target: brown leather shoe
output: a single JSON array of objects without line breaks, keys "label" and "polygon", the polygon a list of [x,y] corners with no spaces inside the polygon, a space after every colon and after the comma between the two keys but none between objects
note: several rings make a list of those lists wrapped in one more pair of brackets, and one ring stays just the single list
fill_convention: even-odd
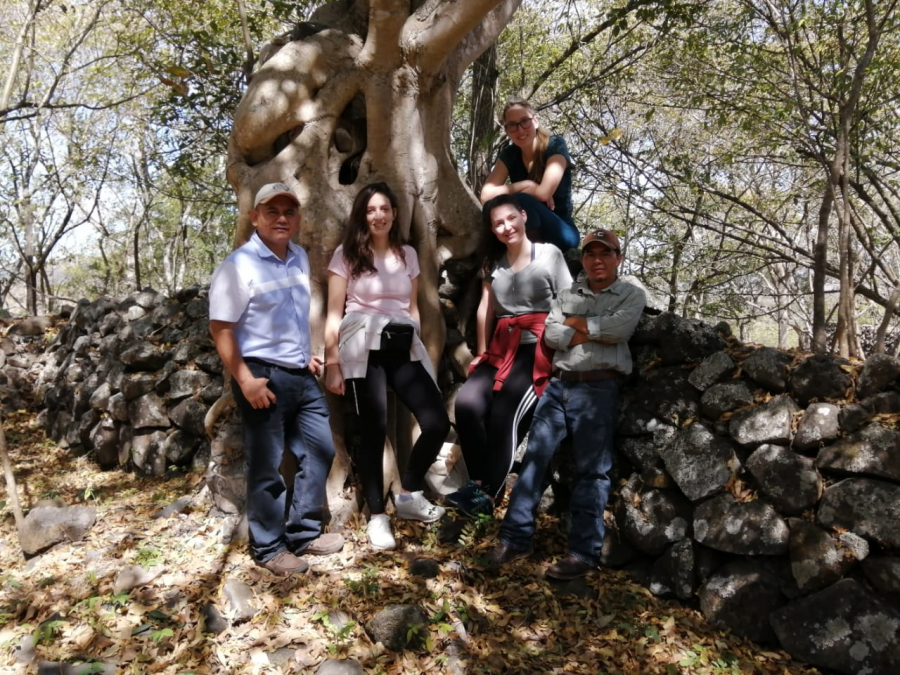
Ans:
[{"label": "brown leather shoe", "polygon": [[262,562],[257,562],[258,565],[268,570],[274,574],[282,576],[305,573],[309,569],[309,564],[305,559],[301,558],[286,550],[280,552],[268,561]]},{"label": "brown leather shoe", "polygon": [[577,558],[570,554],[551,565],[546,571],[546,576],[560,580],[570,580],[584,577],[587,573],[596,569],[596,567]]},{"label": "brown leather shoe", "polygon": [[529,557],[532,553],[533,549],[530,548],[521,550],[512,548],[501,541],[488,556],[488,561],[491,566],[498,567],[522,559]]},{"label": "brown leather shoe", "polygon": [[344,543],[344,539],[342,535],[337,533],[323,533],[311,542],[303,549],[300,552],[307,555],[328,555],[342,550]]}]

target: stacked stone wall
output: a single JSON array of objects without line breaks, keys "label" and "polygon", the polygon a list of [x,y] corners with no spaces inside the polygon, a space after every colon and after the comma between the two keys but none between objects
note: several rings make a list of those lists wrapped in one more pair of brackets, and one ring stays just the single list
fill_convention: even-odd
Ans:
[{"label": "stacked stone wall", "polygon": [[[900,364],[900,359],[879,354],[860,364],[835,357],[786,352],[737,342],[724,324],[716,327],[664,313],[643,318],[631,342],[636,371],[623,386],[617,445],[617,491],[611,503],[603,564],[630,569],[655,594],[697,604],[709,619],[760,643],[780,644],[797,658],[842,673],[900,673]],[[239,513],[245,500],[239,428],[227,414],[211,439],[205,434],[204,417],[223,392],[222,368],[207,331],[207,301],[204,289],[189,289],[170,299],[147,290],[120,300],[108,298],[79,303],[62,322],[36,318],[14,325],[0,346],[0,398],[8,408],[34,404],[47,434],[75,453],[90,453],[100,465],[159,475],[172,466],[203,466],[218,510]],[[448,349],[462,348],[458,334]]]}]

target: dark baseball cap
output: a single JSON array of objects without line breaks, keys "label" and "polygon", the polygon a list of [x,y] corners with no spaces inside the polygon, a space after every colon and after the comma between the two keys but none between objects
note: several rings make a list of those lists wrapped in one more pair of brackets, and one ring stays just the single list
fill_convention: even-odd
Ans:
[{"label": "dark baseball cap", "polygon": [[601,244],[614,251],[619,252],[621,248],[619,240],[617,236],[613,231],[604,229],[600,229],[589,232],[584,238],[581,245],[582,254],[590,244],[597,243]]}]

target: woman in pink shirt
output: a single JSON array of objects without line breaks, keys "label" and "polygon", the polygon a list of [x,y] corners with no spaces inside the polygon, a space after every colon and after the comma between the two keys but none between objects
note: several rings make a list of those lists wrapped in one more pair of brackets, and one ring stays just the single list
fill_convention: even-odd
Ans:
[{"label": "woman in pink shirt", "polygon": [[401,492],[393,499],[398,517],[434,523],[445,511],[424,497],[425,474],[437,456],[451,425],[425,348],[419,337],[419,318],[417,298],[419,268],[416,250],[406,244],[396,223],[397,199],[386,183],[374,183],[363,188],[356,197],[349,216],[342,245],[336,249],[328,268],[328,309],[325,329],[326,389],[336,394],[350,396],[365,431],[355,464],[370,512],[367,533],[373,548],[392,549],[396,546],[385,510],[383,460],[387,421],[387,390],[388,386],[417,419],[421,432],[401,477]]}]

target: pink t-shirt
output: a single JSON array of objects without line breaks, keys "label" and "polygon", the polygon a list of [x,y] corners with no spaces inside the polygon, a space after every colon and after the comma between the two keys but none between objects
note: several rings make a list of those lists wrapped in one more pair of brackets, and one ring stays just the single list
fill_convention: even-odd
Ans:
[{"label": "pink t-shirt", "polygon": [[399,318],[411,318],[409,310],[413,279],[419,275],[420,271],[416,252],[411,246],[404,245],[405,263],[391,251],[385,258],[373,257],[377,274],[363,274],[356,278],[351,278],[351,270],[343,255],[343,247],[339,246],[335,251],[327,270],[347,280],[348,284],[345,313],[359,312],[369,314],[384,314]]}]

